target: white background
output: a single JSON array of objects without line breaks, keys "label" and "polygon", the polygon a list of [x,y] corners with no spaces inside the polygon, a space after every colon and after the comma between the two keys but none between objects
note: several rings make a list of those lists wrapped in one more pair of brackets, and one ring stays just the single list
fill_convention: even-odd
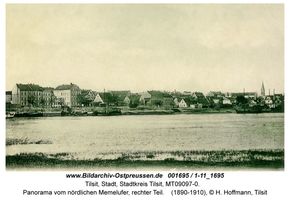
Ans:
[{"label": "white background", "polygon": [[[136,196],[127,197],[111,196],[81,196],[77,197],[69,196],[22,196],[22,189],[33,190],[73,190],[85,189],[92,190],[96,188],[86,188],[83,179],[65,179],[65,173],[73,173],[73,171],[68,172],[64,171],[6,171],[5,162],[5,92],[5,13],[5,3],[23,3],[23,1],[1,1],[0,14],[1,25],[0,40],[1,53],[0,56],[0,87],[1,93],[0,106],[0,120],[1,124],[0,129],[0,180],[1,184],[0,191],[0,199],[6,200],[35,199],[126,199],[137,199]],[[285,106],[286,110],[285,115],[285,167],[283,171],[224,171],[225,175],[225,179],[206,181],[200,180],[201,189],[224,189],[233,190],[231,189],[242,190],[268,189],[268,196],[224,196],[190,197],[185,197],[179,196],[178,199],[262,199],[289,200],[290,196],[289,153],[289,119],[288,115],[290,110],[287,104],[289,101],[289,80],[287,79],[289,74],[289,50],[289,3],[286,1],[250,1],[182,1],[184,3],[284,3],[285,7],[285,86],[285,93],[286,101]],[[53,1],[24,1],[27,3],[38,3],[42,2],[51,3],[96,3],[108,2],[110,1]],[[138,199],[156,199],[158,196],[139,196]],[[164,190],[168,195],[159,198],[169,199],[170,188]],[[180,3],[181,1],[157,1],[162,3]],[[137,2],[136,1],[111,1],[109,3]],[[145,1],[149,3],[151,2],[156,3],[156,1]],[[78,171],[75,173],[80,173],[83,171]],[[207,173],[212,173],[212,171],[207,171]],[[105,172],[101,170],[99,173]],[[152,172],[157,174],[157,171]],[[145,181],[141,179],[140,181]],[[172,198],[177,199],[177,197]]]}]

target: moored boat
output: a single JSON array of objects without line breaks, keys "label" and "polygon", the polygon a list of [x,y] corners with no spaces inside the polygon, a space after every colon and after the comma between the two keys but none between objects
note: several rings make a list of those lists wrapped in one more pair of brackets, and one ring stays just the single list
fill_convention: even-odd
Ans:
[{"label": "moored boat", "polygon": [[6,119],[9,118],[13,118],[15,116],[15,112],[6,112]]},{"label": "moored boat", "polygon": [[43,117],[43,113],[41,112],[18,112],[20,113],[16,113],[15,116],[16,117]]},{"label": "moored boat", "polygon": [[60,116],[61,116],[61,111],[51,111],[49,112],[43,112],[43,116],[46,117]]},{"label": "moored boat", "polygon": [[110,116],[121,115],[122,113],[121,114],[121,109],[120,109],[116,107],[107,107],[101,110],[95,110],[93,113],[94,116]]}]

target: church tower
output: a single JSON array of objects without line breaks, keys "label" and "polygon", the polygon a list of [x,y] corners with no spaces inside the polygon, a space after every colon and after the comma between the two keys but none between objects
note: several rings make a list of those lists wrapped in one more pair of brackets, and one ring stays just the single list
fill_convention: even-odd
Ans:
[{"label": "church tower", "polygon": [[262,81],[261,92],[261,96],[263,96],[264,98],[265,94],[265,90],[264,83]]}]

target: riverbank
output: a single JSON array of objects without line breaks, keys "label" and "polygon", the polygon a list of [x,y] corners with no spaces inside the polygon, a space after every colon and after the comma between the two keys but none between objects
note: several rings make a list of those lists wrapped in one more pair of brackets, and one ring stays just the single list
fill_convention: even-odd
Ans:
[{"label": "riverbank", "polygon": [[85,108],[78,108],[72,109],[68,111],[59,109],[41,109],[37,108],[23,109],[18,109],[8,112],[9,113],[13,112],[15,117],[43,117],[66,116],[96,116],[127,115],[162,115],[183,114],[207,114],[230,113],[236,113],[235,109],[230,108],[224,109],[214,109],[210,108],[198,109],[185,108],[165,109],[139,109],[119,108],[115,108],[108,111],[103,108],[94,108],[89,107]]},{"label": "riverbank", "polygon": [[151,170],[156,168],[173,169],[225,169],[238,170],[247,169],[282,170],[284,167],[284,150],[223,150],[219,151],[184,151],[162,152],[142,152],[120,153],[114,153],[115,157],[112,158],[113,153],[106,153],[98,155],[93,159],[79,160],[81,159],[74,159],[73,154],[69,153],[48,154],[40,153],[22,153],[15,155],[10,155],[6,156],[6,166],[8,170],[19,169],[101,169],[103,168],[107,170],[110,169],[149,169]]},{"label": "riverbank", "polygon": [[256,113],[255,110],[240,110],[236,108],[231,107],[225,108],[193,108],[189,107],[183,108],[173,108],[155,107],[145,106],[134,108],[129,108],[128,106],[118,107],[110,106],[108,107],[77,107],[71,108],[67,107],[63,108],[50,108],[28,107],[23,107],[10,109],[6,109],[6,118],[19,117],[43,117],[66,116],[101,116],[124,115],[161,115],[184,114],[218,114],[237,113],[247,114],[270,113],[283,113],[283,110],[271,109],[263,109]]}]

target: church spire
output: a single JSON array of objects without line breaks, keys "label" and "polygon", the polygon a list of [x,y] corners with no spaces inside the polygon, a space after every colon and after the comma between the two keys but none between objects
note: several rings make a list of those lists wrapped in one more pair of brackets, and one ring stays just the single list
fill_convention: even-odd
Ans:
[{"label": "church spire", "polygon": [[262,81],[261,92],[261,96],[265,96],[265,90],[264,83]]}]

